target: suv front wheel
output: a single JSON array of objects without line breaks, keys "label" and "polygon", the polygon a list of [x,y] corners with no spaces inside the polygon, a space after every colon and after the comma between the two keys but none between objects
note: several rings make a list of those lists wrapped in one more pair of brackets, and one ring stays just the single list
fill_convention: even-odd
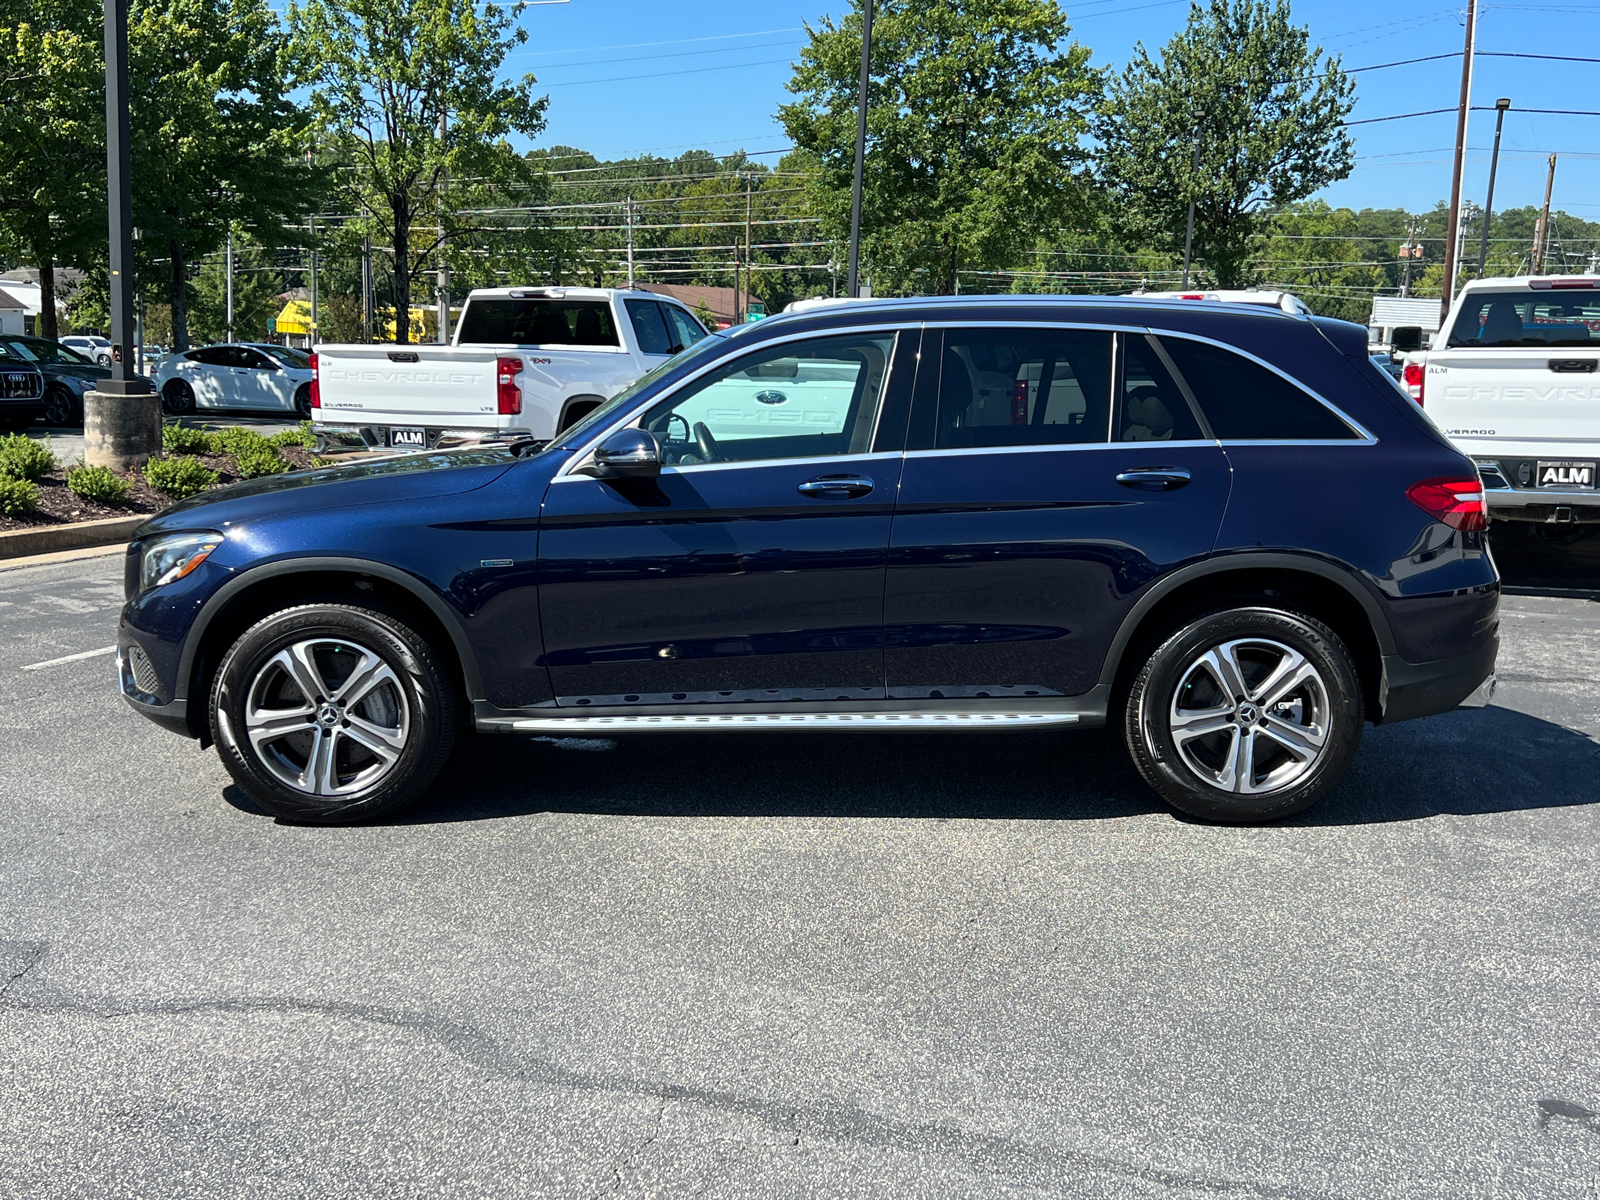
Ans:
[{"label": "suv front wheel", "polygon": [[1144,779],[1173,806],[1192,815],[1232,824],[1283,818],[1310,807],[1336,783],[1354,757],[1362,733],[1363,707],[1359,680],[1348,650],[1332,629],[1307,616],[1262,606],[1225,609],[1199,618],[1166,639],[1148,659],[1134,681],[1125,712],[1125,737],[1134,762]]},{"label": "suv front wheel", "polygon": [[345,823],[389,813],[417,796],[433,780],[449,755],[455,730],[455,694],[450,677],[426,639],[396,617],[379,611],[337,604],[315,604],[285,609],[258,621],[233,644],[217,672],[210,703],[211,734],[232,777],[251,798],[272,813],[291,820],[329,824]]}]

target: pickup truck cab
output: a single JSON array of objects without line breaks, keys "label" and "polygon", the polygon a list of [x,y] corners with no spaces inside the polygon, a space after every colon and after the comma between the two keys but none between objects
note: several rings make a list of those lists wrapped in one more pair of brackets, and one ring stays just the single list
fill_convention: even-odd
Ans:
[{"label": "pickup truck cab", "polygon": [[361,444],[369,449],[432,450],[442,440],[500,435],[549,440],[707,333],[689,309],[666,297],[637,290],[552,287],[478,289],[469,294],[450,345],[321,344],[312,358],[316,381],[312,397],[314,427],[327,443]]},{"label": "pickup truck cab", "polygon": [[1492,278],[1472,281],[1461,291],[1432,349],[1408,355],[1404,373],[1405,388],[1445,434],[1479,465],[1491,519],[1560,524],[1600,522],[1597,469],[1600,465],[1600,276]]}]

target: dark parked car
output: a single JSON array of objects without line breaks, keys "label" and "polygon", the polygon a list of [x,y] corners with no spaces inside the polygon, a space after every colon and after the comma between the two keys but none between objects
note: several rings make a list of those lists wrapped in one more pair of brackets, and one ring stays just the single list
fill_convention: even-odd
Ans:
[{"label": "dark parked car", "polygon": [[90,361],[74,350],[59,342],[33,337],[7,335],[0,338],[0,343],[8,347],[19,357],[36,365],[43,375],[44,389],[42,416],[46,424],[52,426],[70,426],[83,424],[83,395],[94,388],[98,381],[110,377],[111,368]]},{"label": "dark parked car", "polygon": [[9,343],[9,339],[0,339],[0,429],[11,431],[20,430],[33,422],[41,414],[43,403],[44,379],[37,366],[19,353]]},{"label": "dark parked car", "polygon": [[438,773],[459,731],[554,734],[740,730],[1016,730],[1116,725],[1146,781],[1178,809],[1225,822],[1272,819],[1305,809],[1333,785],[1354,757],[1364,724],[1440,714],[1489,689],[1498,643],[1499,581],[1485,542],[1483,492],[1474,468],[1369,361],[1363,327],[1270,309],[1131,299],[1013,297],[853,303],[814,308],[704,339],[555,439],[321,468],[242,483],[174,506],[143,525],[129,548],[119,654],[121,689],[136,709],[171,729],[216,745],[239,786],[269,810],[294,819],[335,823],[380,814],[416,796]]}]

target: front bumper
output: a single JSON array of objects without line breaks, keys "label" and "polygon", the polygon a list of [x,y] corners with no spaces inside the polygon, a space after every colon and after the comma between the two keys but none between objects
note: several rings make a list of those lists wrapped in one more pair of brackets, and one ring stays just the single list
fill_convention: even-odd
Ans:
[{"label": "front bumper", "polygon": [[1467,653],[1422,664],[1413,664],[1396,655],[1384,656],[1384,686],[1382,723],[1387,724],[1440,714],[1462,706],[1479,707],[1486,703],[1493,690],[1494,671],[1499,647],[1498,633],[1477,648]]},{"label": "front bumper", "polygon": [[186,700],[176,700],[163,704],[156,693],[161,685],[153,675],[147,675],[144,666],[149,660],[138,661],[144,651],[132,642],[119,645],[116,658],[118,684],[121,695],[136,712],[164,728],[186,738],[196,737],[189,725]]}]

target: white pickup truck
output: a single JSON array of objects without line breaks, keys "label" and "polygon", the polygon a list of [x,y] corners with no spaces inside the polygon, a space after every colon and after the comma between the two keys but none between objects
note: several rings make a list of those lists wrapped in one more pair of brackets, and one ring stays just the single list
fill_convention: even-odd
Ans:
[{"label": "white pickup truck", "polygon": [[369,449],[422,450],[435,448],[441,440],[500,434],[550,438],[707,333],[688,308],[667,297],[636,290],[547,287],[518,287],[471,291],[449,345],[320,344],[313,355],[313,423],[324,444],[362,445]]},{"label": "white pickup truck", "polygon": [[1549,523],[1600,523],[1597,468],[1600,464],[1600,276],[1490,278],[1467,283],[1429,350],[1409,354],[1403,372],[1404,387],[1446,436],[1477,462],[1492,519]]}]

